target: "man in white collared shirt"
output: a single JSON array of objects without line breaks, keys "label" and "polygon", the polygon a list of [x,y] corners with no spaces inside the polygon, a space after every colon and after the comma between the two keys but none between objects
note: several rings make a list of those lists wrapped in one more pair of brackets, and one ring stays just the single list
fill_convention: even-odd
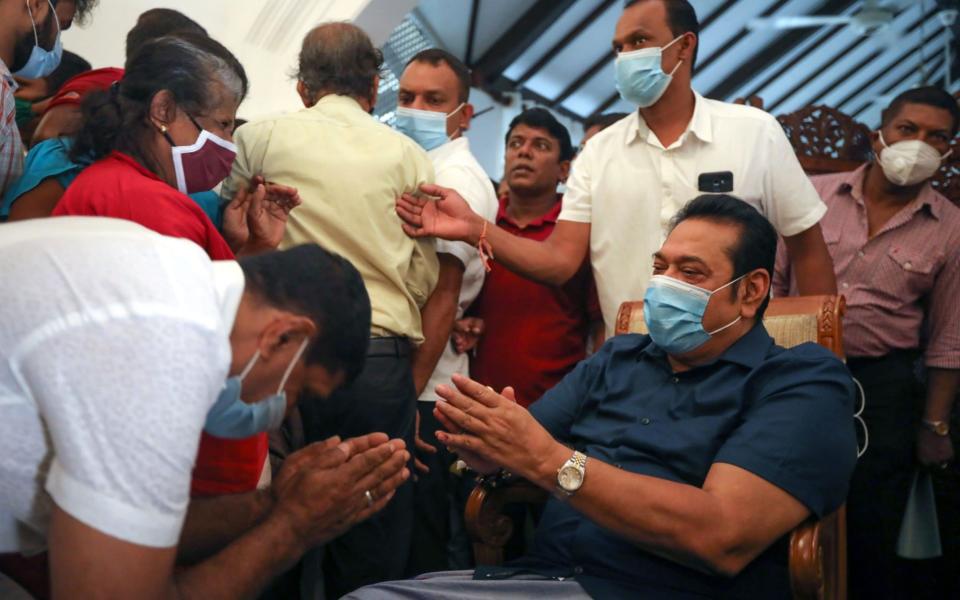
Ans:
[{"label": "man in white collared shirt", "polygon": [[726,192],[745,199],[767,217],[785,239],[802,294],[837,293],[832,264],[818,224],[826,209],[805,174],[776,119],[760,110],[704,99],[690,88],[698,40],[699,25],[693,7],[685,0],[635,0],[628,3],[618,23],[612,44],[617,53],[618,85],[624,97],[644,107],[594,137],[574,163],[557,228],[544,243],[520,239],[494,227],[469,212],[450,192],[429,187],[423,190],[445,198],[439,203],[423,204],[407,198],[398,202],[398,212],[408,222],[407,233],[416,236],[433,235],[476,243],[484,230],[498,261],[521,274],[548,283],[563,283],[576,271],[589,249],[607,331],[612,334],[620,302],[642,298],[652,270],[652,255],[665,236],[671,217],[687,202],[703,192]]},{"label": "man in white collared shirt", "polygon": [[[428,337],[417,351],[413,364],[414,381],[418,392],[418,457],[421,467],[415,487],[415,515],[413,543],[408,567],[409,575],[448,569],[446,546],[449,535],[449,468],[454,458],[434,437],[439,424],[432,412],[438,397],[434,389],[441,384],[450,385],[453,373],[468,375],[469,371],[468,355],[455,353],[450,341],[453,325],[473,302],[483,286],[485,270],[477,249],[463,242],[440,240],[436,246],[440,267],[438,284],[422,311],[424,330],[438,332],[433,338]],[[452,54],[440,49],[429,49],[419,53],[409,61],[399,81],[397,127],[428,151],[439,185],[457,190],[474,212],[487,220],[495,220],[498,206],[492,182],[471,152],[468,140],[463,134],[469,127],[474,108],[469,104],[470,74],[468,68]],[[438,452],[427,451],[420,439],[437,448]]]},{"label": "man in white collared shirt", "polygon": [[[188,597],[233,598],[255,595],[272,579],[290,568],[308,547],[326,542],[385,506],[407,475],[405,444],[381,434],[317,443],[289,457],[270,490],[251,503],[242,495],[191,501],[190,481],[202,429],[227,377],[243,379],[235,400],[250,406],[289,390],[292,400],[302,388],[321,398],[354,379],[363,367],[371,310],[360,275],[347,261],[312,244],[232,261],[211,262],[202,249],[190,241],[157,234],[129,221],[94,217],[61,217],[0,225],[0,415],[0,553],[32,554],[49,548],[52,597],[167,597],[172,589]],[[196,503],[217,502],[216,522],[184,528]],[[175,559],[188,545],[199,550],[190,564],[175,571]],[[0,575],[0,596],[7,589]]]}]

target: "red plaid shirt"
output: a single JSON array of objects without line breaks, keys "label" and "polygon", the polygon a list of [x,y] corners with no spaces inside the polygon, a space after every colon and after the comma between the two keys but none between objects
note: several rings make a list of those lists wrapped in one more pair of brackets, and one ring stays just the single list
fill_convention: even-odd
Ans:
[{"label": "red plaid shirt", "polygon": [[[847,312],[844,321],[844,344],[847,355],[861,357],[879,357],[893,350],[919,348],[925,318],[929,326],[925,354],[927,366],[960,370],[960,210],[928,185],[924,186],[916,199],[890,219],[872,238],[868,238],[868,220],[863,198],[863,186],[867,165],[852,172],[813,177],[812,182],[829,209],[820,223],[833,261],[839,290],[847,298]],[[785,247],[781,240],[773,286],[775,296],[795,294],[797,289],[791,273]]]},{"label": "red plaid shirt", "polygon": [[2,104],[2,115],[0,115],[0,197],[5,192],[9,185],[22,175],[24,158],[22,142],[16,122],[16,114],[14,92],[17,86],[7,66],[0,60],[0,104]]}]

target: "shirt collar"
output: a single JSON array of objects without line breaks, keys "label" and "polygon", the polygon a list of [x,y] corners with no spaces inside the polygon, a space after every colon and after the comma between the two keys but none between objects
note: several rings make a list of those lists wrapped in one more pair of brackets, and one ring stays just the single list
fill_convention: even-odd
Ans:
[{"label": "shirt collar", "polygon": [[335,94],[329,94],[320,98],[311,109],[317,109],[321,107],[336,107],[351,108],[365,112],[358,101],[352,97]]},{"label": "shirt collar", "polygon": [[232,331],[235,320],[245,285],[245,280],[242,269],[236,261],[228,260],[211,262],[212,274],[212,280],[221,318],[226,332]]},{"label": "shirt collar", "polygon": [[12,91],[16,91],[19,87],[13,76],[4,61],[0,60],[0,77],[10,86]]},{"label": "shirt collar", "polygon": [[[757,323],[754,327],[725,350],[714,362],[703,365],[699,368],[712,365],[722,361],[741,365],[751,369],[758,367],[766,357],[774,342],[766,330],[762,323]],[[659,359],[666,360],[666,352],[652,341],[640,353]]]},{"label": "shirt collar", "polygon": [[449,141],[427,152],[429,158],[433,161],[443,160],[455,154],[462,152],[469,152],[469,143],[466,137],[462,135],[459,137]]},{"label": "shirt collar", "polygon": [[[680,139],[684,141],[688,133],[692,134],[705,143],[711,143],[713,138],[712,133],[712,116],[710,104],[698,93],[694,90],[695,105],[692,117]],[[625,144],[629,145],[636,140],[643,140],[659,145],[659,142],[651,139],[652,133],[645,121],[640,115],[639,110],[635,110],[628,118],[632,120],[626,130]]]},{"label": "shirt collar", "polygon": [[[866,163],[855,170],[842,174],[835,190],[838,194],[849,195],[859,202],[863,203],[863,187],[868,167],[882,168],[875,163]],[[939,220],[941,216],[943,197],[933,189],[928,180],[920,190],[917,197],[911,204],[910,210],[911,216],[926,207],[932,216]]]},{"label": "shirt collar", "polygon": [[[523,228],[528,228],[541,227],[547,224],[556,224],[562,209],[562,194],[557,194],[557,201],[549,211],[540,217],[530,222]],[[503,195],[499,200],[499,206],[496,219],[497,223],[504,221],[515,227],[521,228],[508,214],[507,209],[509,202],[509,195]]]}]

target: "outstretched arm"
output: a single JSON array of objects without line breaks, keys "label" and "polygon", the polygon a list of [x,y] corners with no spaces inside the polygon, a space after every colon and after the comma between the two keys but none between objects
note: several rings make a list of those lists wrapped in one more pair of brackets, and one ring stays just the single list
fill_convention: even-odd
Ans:
[{"label": "outstretched arm", "polygon": [[397,200],[397,212],[403,221],[404,231],[412,237],[435,237],[477,245],[483,235],[492,248],[495,259],[518,274],[548,285],[561,285],[570,279],[580,267],[589,249],[590,224],[560,220],[548,239],[542,242],[516,236],[486,221],[472,211],[467,203],[455,190],[433,185],[424,185],[419,189],[424,194],[438,198],[437,200],[406,194]]}]

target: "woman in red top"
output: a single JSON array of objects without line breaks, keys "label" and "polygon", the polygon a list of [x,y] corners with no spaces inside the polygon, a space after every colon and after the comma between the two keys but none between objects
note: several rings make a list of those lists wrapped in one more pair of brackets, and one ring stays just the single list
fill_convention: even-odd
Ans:
[{"label": "woman in red top", "polygon": [[[108,91],[91,95],[83,103],[84,125],[73,148],[75,156],[93,156],[97,161],[78,176],[59,202],[52,215],[86,215],[129,219],[160,233],[195,241],[214,260],[234,259],[236,253],[250,253],[275,248],[281,239],[288,210],[300,202],[295,190],[281,186],[266,186],[262,180],[254,181],[251,189],[241,190],[224,211],[223,237],[199,206],[185,194],[212,189],[229,174],[235,153],[231,138],[237,109],[247,91],[248,83],[243,67],[225,47],[204,35],[182,34],[151,41],[129,58],[123,79]],[[244,439],[230,440],[203,434],[193,478],[193,494],[203,496],[254,490],[264,469],[267,452],[266,433]]]}]

